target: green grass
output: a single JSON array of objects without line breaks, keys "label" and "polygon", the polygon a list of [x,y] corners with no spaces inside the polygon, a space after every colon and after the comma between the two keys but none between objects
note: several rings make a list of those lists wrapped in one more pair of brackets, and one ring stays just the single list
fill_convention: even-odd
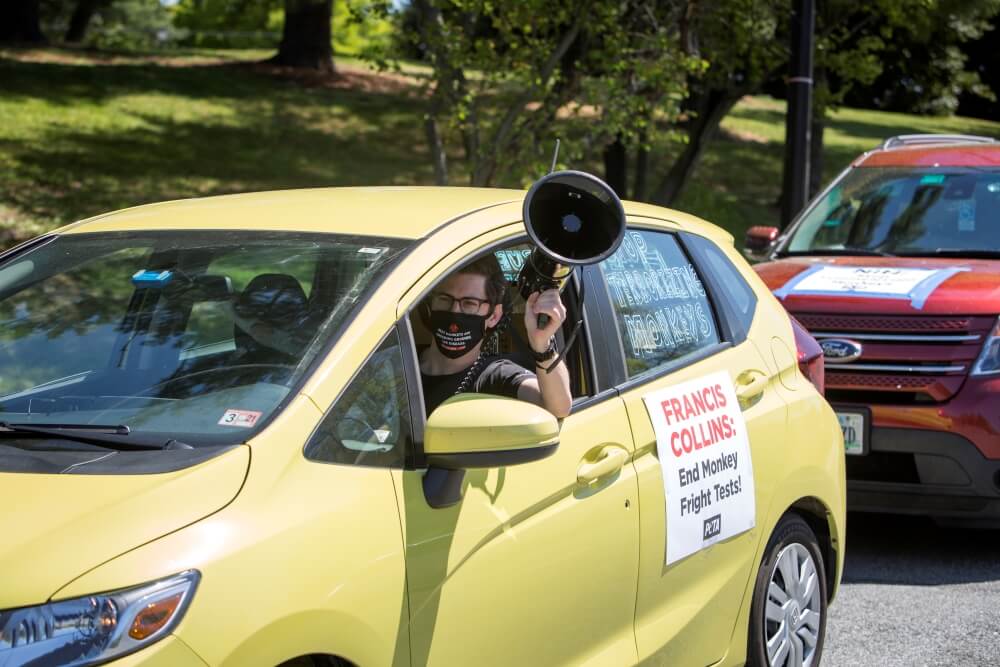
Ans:
[{"label": "green grass", "polygon": [[[266,50],[225,51],[194,49],[148,54],[95,54],[87,51],[49,49],[0,51],[0,247],[71,221],[110,210],[153,201],[223,193],[280,188],[369,184],[430,184],[433,180],[422,125],[423,100],[399,86],[369,89],[312,85],[278,78],[249,65],[270,55]],[[781,179],[784,104],[757,96],[743,101],[724,122],[722,131],[708,149],[677,206],[726,227],[740,239],[749,225],[775,223]],[[932,118],[845,109],[835,114],[828,127],[825,178],[830,178],[859,153],[891,135],[914,132],[961,132],[1000,136],[1000,124],[961,118]],[[364,78],[359,61],[339,56],[338,64]],[[458,155],[451,157],[455,183],[461,178]],[[426,73],[418,66],[409,73]]]},{"label": "green grass", "polygon": [[[166,66],[141,58],[126,57],[101,65],[81,54],[53,52],[58,62],[24,62],[25,53],[0,52],[0,119],[0,236],[21,238],[86,216],[146,202],[219,193],[282,188],[336,185],[429,183],[433,180],[420,122],[421,101],[399,94],[308,87],[261,73],[241,62],[208,62],[192,66]],[[183,59],[205,60],[212,52],[184,54]]]}]

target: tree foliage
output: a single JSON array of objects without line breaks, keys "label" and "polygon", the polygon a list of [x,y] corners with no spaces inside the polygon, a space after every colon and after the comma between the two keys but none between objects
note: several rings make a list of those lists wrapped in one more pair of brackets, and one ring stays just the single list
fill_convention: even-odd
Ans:
[{"label": "tree foliage", "polygon": [[158,0],[42,0],[40,8],[41,20],[45,32],[54,38],[59,36],[65,43],[82,44],[92,47],[110,49],[140,49],[162,44],[169,40],[172,33],[171,16],[169,10]]},{"label": "tree foliage", "polygon": [[[670,4],[633,0],[610,4],[593,0],[525,0],[515,3],[498,3],[491,0],[414,0],[400,17],[403,52],[421,54],[433,70],[426,83],[429,106],[425,124],[439,182],[449,182],[448,151],[452,141],[461,147],[473,186],[529,180],[547,168],[556,133],[583,137],[571,143],[563,158],[572,160],[601,149],[606,141],[615,137],[631,143],[650,141],[662,125],[654,120],[675,118],[684,98],[687,73],[702,66],[700,59],[684,54]],[[390,12],[391,3],[368,3],[367,12]]]},{"label": "tree foliage", "polygon": [[986,90],[984,94],[975,94],[965,93],[960,100],[959,114],[986,119],[1000,119],[1000,60],[997,56],[997,45],[1000,41],[1000,28],[996,19],[992,30],[983,34],[980,38],[963,46],[963,50],[967,56],[967,68],[977,73]]},{"label": "tree foliage", "polygon": [[0,42],[42,43],[47,40],[41,29],[40,21],[39,0],[3,0],[0,4]]},{"label": "tree foliage", "polygon": [[685,145],[669,164],[649,198],[656,203],[672,205],[682,192],[705,149],[714,136],[723,118],[743,96],[757,92],[770,80],[781,74],[788,58],[787,39],[781,39],[790,17],[789,0],[689,0],[684,17],[687,49],[707,61],[707,68],[703,74],[695,72],[689,76],[688,87],[691,94],[684,104],[685,114],[680,128],[685,132]]},{"label": "tree foliage", "polygon": [[[831,51],[839,54],[840,71],[849,75],[857,71],[849,56],[863,44],[868,43],[877,61],[867,68],[866,76],[850,80],[835,97],[836,102],[845,101],[853,105],[919,113],[946,114],[956,112],[961,94],[970,93],[989,98],[992,94],[980,79],[978,72],[967,67],[968,56],[963,46],[978,39],[993,27],[991,22],[1000,12],[1000,0],[879,0],[871,4],[863,31],[849,40],[834,41]],[[855,6],[855,12],[865,11]]]}]

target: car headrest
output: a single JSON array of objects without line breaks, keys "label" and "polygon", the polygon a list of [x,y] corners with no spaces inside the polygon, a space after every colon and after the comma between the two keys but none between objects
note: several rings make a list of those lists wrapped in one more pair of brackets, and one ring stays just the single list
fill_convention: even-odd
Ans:
[{"label": "car headrest", "polygon": [[289,274],[260,274],[251,280],[241,293],[234,307],[241,317],[280,322],[301,315],[308,301],[305,293],[297,279]]}]

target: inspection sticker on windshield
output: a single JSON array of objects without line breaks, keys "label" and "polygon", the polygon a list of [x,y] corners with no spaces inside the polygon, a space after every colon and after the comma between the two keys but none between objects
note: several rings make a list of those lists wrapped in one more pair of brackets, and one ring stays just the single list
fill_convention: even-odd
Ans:
[{"label": "inspection sticker on windshield", "polygon": [[643,397],[654,428],[663,477],[666,511],[666,540],[665,563],[669,565],[715,543],[751,529],[755,526],[755,498],[753,468],[745,422],[728,372],[720,372],[652,392]]},{"label": "inspection sticker on windshield", "polygon": [[246,428],[252,428],[261,416],[262,412],[230,409],[227,409],[222,417],[217,423],[219,425]]},{"label": "inspection sticker on windshield", "polygon": [[774,292],[777,297],[783,299],[789,295],[837,295],[909,300],[914,308],[921,309],[934,290],[946,280],[957,273],[968,270],[964,268],[926,269],[912,268],[825,266],[813,267],[803,272]]}]

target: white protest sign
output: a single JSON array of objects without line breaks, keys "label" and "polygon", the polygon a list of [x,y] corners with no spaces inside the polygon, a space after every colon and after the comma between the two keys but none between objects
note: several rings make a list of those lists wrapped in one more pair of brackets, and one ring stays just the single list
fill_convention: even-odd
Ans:
[{"label": "white protest sign", "polygon": [[727,372],[723,371],[661,389],[643,397],[654,428],[663,478],[666,509],[666,564],[670,564],[724,539],[751,529],[755,526],[755,498],[753,469],[746,427],[732,383]]},{"label": "white protest sign", "polygon": [[905,297],[909,295],[923,282],[937,273],[937,269],[925,269],[878,267],[836,267],[826,266],[802,279],[793,288],[793,292],[848,293],[877,294]]}]

